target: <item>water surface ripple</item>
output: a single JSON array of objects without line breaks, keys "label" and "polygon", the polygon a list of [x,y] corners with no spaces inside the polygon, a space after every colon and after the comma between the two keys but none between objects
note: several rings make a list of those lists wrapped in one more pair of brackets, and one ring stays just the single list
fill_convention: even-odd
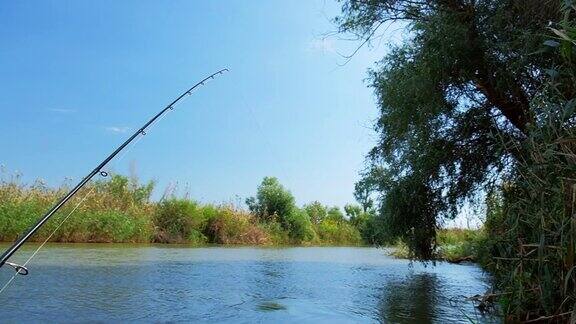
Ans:
[{"label": "water surface ripple", "polygon": [[[488,287],[488,277],[476,265],[455,265],[442,263],[426,267],[389,257],[386,250],[373,248],[335,247],[284,248],[220,247],[198,248],[160,245],[129,245],[69,244],[47,246],[30,265],[30,276],[18,278],[0,297],[0,322],[156,322],[273,322],[323,322],[336,323],[359,322],[423,323],[488,322],[492,319],[479,315],[471,303],[463,301],[463,297],[484,293]],[[0,270],[0,282],[4,283],[13,273],[3,266]],[[31,252],[30,247],[14,258],[22,260]]]}]

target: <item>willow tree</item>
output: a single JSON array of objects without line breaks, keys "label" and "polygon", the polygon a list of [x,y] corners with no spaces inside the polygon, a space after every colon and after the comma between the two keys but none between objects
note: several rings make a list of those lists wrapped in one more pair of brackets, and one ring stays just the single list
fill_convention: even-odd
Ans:
[{"label": "willow tree", "polygon": [[555,65],[555,56],[541,50],[548,37],[546,30],[551,23],[561,19],[559,0],[344,0],[342,15],[336,19],[341,33],[352,33],[369,43],[389,24],[403,25],[409,32],[400,44],[394,45],[383,59],[369,74],[379,109],[379,117],[374,125],[380,139],[368,155],[369,164],[364,181],[378,194],[380,213],[389,236],[404,238],[417,258],[429,259],[434,257],[436,230],[441,219],[455,217],[464,201],[494,183],[510,164],[521,157],[522,153],[501,143],[521,142],[528,137],[537,114],[530,105],[538,94],[546,75],[546,69]]}]

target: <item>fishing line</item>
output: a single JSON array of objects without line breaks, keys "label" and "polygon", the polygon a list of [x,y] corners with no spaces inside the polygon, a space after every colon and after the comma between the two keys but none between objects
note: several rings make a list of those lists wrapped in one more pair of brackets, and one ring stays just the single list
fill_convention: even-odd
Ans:
[{"label": "fishing line", "polygon": [[[11,263],[6,263],[8,264],[16,269],[16,271],[13,275],[0,290],[0,295],[7,288],[18,275],[25,275],[29,271],[25,268],[30,262],[40,251],[60,228],[72,215],[86,200],[89,196],[95,192],[95,188],[93,185],[90,190],[58,224],[54,230],[50,234],[38,247],[26,261],[22,265],[18,265]],[[106,175],[101,174],[102,178],[112,174],[111,170],[123,160],[141,140],[146,135],[146,131],[133,142],[130,145],[119,157],[114,160],[112,164],[106,166],[107,171],[103,171]],[[153,123],[145,130],[149,131],[151,130],[168,114],[164,114]]]},{"label": "fishing line", "polygon": [[[241,93],[241,98],[244,106],[247,108],[259,134],[259,136],[263,141],[267,151],[269,152],[268,156],[272,158],[274,164],[275,162],[275,166],[280,166],[280,160],[277,155],[273,153],[272,147],[273,147],[267,136],[264,136],[263,128],[260,123],[252,106],[248,104],[243,93]],[[281,167],[279,173],[283,173],[280,175],[285,176],[283,169]],[[283,178],[287,179],[286,177]]]},{"label": "fishing line", "polygon": [[[18,266],[25,270],[25,273],[21,272],[20,269],[16,268],[15,267],[16,271],[13,275],[0,290],[0,294],[11,284],[14,279],[20,275],[25,275],[29,272],[27,271],[26,266],[38,253],[66,221],[77,209],[88,197],[89,195],[93,193],[95,188],[93,186],[91,189],[75,206],[60,222],[56,227],[50,234],[38,247],[26,261],[22,265]],[[11,264],[9,265],[13,266],[16,264]]]},{"label": "fishing line", "polygon": [[[150,131],[156,123],[155,121],[155,123],[151,125],[138,136],[133,143],[131,143],[129,147],[119,155],[119,157],[114,160],[113,163],[109,164],[103,167],[107,170],[103,170],[105,174],[99,173],[103,177],[107,177],[108,175],[112,175],[115,166],[117,166],[120,161],[122,161],[143,138],[147,133],[146,131]],[[159,121],[164,118],[167,114],[163,114],[158,120]]]},{"label": "fishing line", "polygon": [[52,216],[69,200],[88,183],[89,183],[97,173],[106,178],[110,173],[111,167],[121,161],[146,134],[167,115],[167,113],[173,110],[183,97],[190,96],[197,87],[206,84],[204,83],[218,75],[228,71],[228,69],[222,69],[201,80],[174,100],[167,106],[154,116],[114,151],[102,162],[76,185],[67,195],[62,198],[31,228],[21,237],[0,257],[0,267],[7,263],[17,271],[0,290],[0,295],[18,275],[27,275],[28,271],[25,267],[35,256],[86,199],[94,192],[96,187],[92,186],[90,190],[62,220],[58,224],[52,232],[36,250],[32,254],[23,265],[18,265],[7,261],[32,235],[36,233],[45,222]]},{"label": "fishing line", "polygon": [[[150,132],[170,113],[174,111],[176,107],[181,103],[177,102],[170,105],[170,110],[167,110],[164,114],[160,115],[158,119],[154,120],[149,126],[140,130],[140,135],[128,146],[126,150],[122,151],[120,155],[112,161],[114,163],[105,165],[106,170],[104,170],[105,175],[99,174],[103,177],[107,177],[109,175],[113,174],[113,170],[115,166],[117,166],[119,162],[123,160],[142,139]],[[187,96],[192,95],[188,91]]]}]

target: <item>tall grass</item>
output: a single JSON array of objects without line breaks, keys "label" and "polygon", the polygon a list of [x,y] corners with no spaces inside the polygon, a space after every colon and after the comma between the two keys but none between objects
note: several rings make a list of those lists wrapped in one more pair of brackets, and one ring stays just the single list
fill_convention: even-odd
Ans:
[{"label": "tall grass", "polygon": [[[155,207],[148,200],[153,184],[140,185],[136,182],[130,182],[127,178],[119,176],[113,176],[109,182],[98,182],[90,184],[78,192],[32,239],[38,241],[44,240],[53,232],[63,219],[68,218],[49,240],[60,242],[148,242],[152,236],[153,224],[148,216]],[[61,197],[69,190],[66,186],[54,189],[48,187],[37,181],[33,184],[28,186],[13,178],[9,180],[0,182],[0,241],[13,241],[33,224]]]},{"label": "tall grass", "polygon": [[[136,178],[132,179],[119,175],[113,175],[109,180],[93,182],[84,188],[73,198],[33,237],[31,241],[44,241],[51,233],[50,242],[122,242],[143,243],[154,242],[158,243],[219,244],[273,245],[288,244],[326,244],[355,245],[361,243],[358,230],[347,222],[313,225],[305,211],[297,208],[290,214],[280,220],[273,218],[269,220],[262,220],[252,213],[228,204],[219,205],[201,204],[192,200],[168,196],[157,202],[150,199],[154,183],[140,184]],[[70,189],[65,185],[58,188],[50,188],[38,181],[28,185],[22,183],[17,176],[6,180],[0,180],[0,241],[13,241],[33,224],[61,197]],[[70,214],[69,218],[54,232],[61,222]]]},{"label": "tall grass", "polygon": [[564,11],[564,20],[553,26],[559,29],[550,28],[554,39],[548,41],[549,50],[559,55],[562,63],[545,71],[548,79],[532,103],[537,117],[531,126],[529,135],[520,141],[501,137],[502,147],[511,152],[519,152],[519,158],[510,168],[510,175],[489,196],[487,201],[488,211],[485,225],[487,238],[486,242],[491,256],[486,265],[494,272],[495,285],[501,306],[509,321],[569,322],[576,323],[576,99],[576,8],[571,1],[564,1],[562,6]]},{"label": "tall grass", "polygon": [[511,178],[489,197],[489,207],[486,225],[490,252],[493,258],[489,260],[488,266],[495,274],[496,287],[499,291],[502,308],[511,320],[536,319],[540,318],[558,321],[576,321],[576,264],[575,260],[576,240],[576,129],[560,129],[555,125],[551,124],[541,129],[524,144],[530,153],[526,161],[520,162]]},{"label": "tall grass", "polygon": [[542,51],[551,51],[560,55],[562,63],[542,72],[541,78],[548,78],[531,104],[534,111],[533,121],[526,136],[515,138],[496,132],[492,135],[500,140],[501,149],[515,155],[505,166],[505,171],[497,184],[491,187],[486,200],[487,212],[484,228],[477,232],[451,230],[438,232],[440,254],[446,258],[455,260],[469,257],[478,261],[493,274],[493,291],[479,300],[484,305],[489,301],[497,301],[507,322],[576,323],[576,6],[570,1],[562,1],[564,20],[559,24],[550,24],[554,37],[545,43],[549,48]]}]

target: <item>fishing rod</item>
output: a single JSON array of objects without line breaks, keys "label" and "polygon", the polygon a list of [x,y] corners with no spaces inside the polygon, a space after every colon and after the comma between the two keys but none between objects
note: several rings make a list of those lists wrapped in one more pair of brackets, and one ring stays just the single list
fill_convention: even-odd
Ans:
[{"label": "fishing rod", "polygon": [[17,239],[0,257],[0,268],[6,264],[14,268],[19,275],[28,275],[28,270],[25,266],[7,261],[25,242],[41,228],[48,220],[52,216],[68,201],[88,182],[96,175],[99,174],[104,177],[109,175],[103,169],[110,161],[136,138],[140,135],[146,135],[146,129],[168,111],[174,109],[174,105],[187,95],[191,95],[193,90],[199,86],[204,85],[204,83],[210,79],[214,79],[214,77],[228,71],[228,69],[224,68],[208,76],[197,83],[179,96],[149,120],[101,162],[71,190],[63,197],[47,212],[22,236]]}]

